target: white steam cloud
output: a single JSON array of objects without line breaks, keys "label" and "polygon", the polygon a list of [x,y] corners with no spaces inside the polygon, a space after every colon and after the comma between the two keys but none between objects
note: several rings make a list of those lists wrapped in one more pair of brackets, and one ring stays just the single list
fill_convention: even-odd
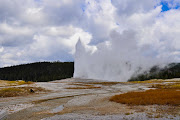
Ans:
[{"label": "white steam cloud", "polygon": [[[120,82],[126,81],[132,77],[142,73],[151,69],[154,65],[163,66],[171,62],[175,62],[179,61],[178,57],[180,54],[179,50],[180,46],[179,42],[180,34],[180,30],[176,28],[180,25],[178,21],[180,20],[180,10],[172,10],[162,13],[161,10],[161,6],[160,6],[146,12],[135,13],[125,17],[119,16],[117,18],[120,22],[118,28],[111,29],[108,36],[109,40],[107,40],[96,45],[86,44],[79,40],[76,45],[75,62],[75,68],[74,77],[77,78],[95,79],[111,81],[122,81]],[[170,15],[174,20],[170,19]]]},{"label": "white steam cloud", "polygon": [[108,42],[102,43],[97,46],[98,47],[92,46],[88,46],[84,44],[79,40],[76,46],[75,63],[75,68],[74,77],[90,79],[95,79],[111,81],[126,81],[132,77],[134,75],[136,75],[150,69],[152,66],[157,65],[163,65],[168,62],[166,61],[162,61],[157,58],[155,60],[154,56],[144,56],[144,51],[142,51],[143,47],[142,49],[137,47],[135,42],[136,36],[135,32],[133,31],[125,31],[121,34],[115,31],[112,31],[111,36],[111,40]]}]

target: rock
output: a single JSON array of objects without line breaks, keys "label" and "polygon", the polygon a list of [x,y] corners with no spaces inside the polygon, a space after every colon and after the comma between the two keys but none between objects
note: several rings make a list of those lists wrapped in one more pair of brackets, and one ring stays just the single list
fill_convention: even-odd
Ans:
[{"label": "rock", "polygon": [[63,107],[65,106],[61,105],[57,107],[50,112],[53,113],[57,113],[63,110],[65,108]]},{"label": "rock", "polygon": [[7,111],[3,110],[1,111],[0,112],[0,120],[5,120],[7,117],[7,113],[8,115]]},{"label": "rock", "polygon": [[34,90],[32,89],[29,90],[31,91],[29,92],[34,93]]}]

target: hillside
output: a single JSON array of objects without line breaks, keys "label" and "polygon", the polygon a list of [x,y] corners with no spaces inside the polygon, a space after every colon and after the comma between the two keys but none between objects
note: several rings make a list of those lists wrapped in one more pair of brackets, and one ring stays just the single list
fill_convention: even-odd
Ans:
[{"label": "hillside", "polygon": [[0,79],[3,80],[19,80],[32,81],[36,81],[40,82],[56,80],[58,79],[58,80],[66,78],[69,78],[73,76],[74,68],[74,63],[72,62],[35,62],[37,63],[24,64],[15,66],[0,68]]}]

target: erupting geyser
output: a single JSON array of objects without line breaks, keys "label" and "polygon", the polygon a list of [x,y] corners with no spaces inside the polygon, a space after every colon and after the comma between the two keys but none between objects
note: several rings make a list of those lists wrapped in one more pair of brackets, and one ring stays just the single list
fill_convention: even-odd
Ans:
[{"label": "erupting geyser", "polygon": [[[126,81],[132,77],[150,69],[152,66],[157,65],[163,65],[167,63],[167,60],[161,60],[155,56],[148,56],[145,54],[148,50],[148,46],[139,46],[137,45],[137,41],[138,37],[136,32],[132,30],[128,30],[130,31],[125,31],[121,33],[114,31],[111,32],[111,39],[108,41],[101,43],[96,46],[92,46],[82,43],[80,39],[79,40],[76,45],[75,62],[75,66],[74,77],[77,78],[96,79],[100,80],[115,81]],[[150,46],[149,49],[151,49]]]}]

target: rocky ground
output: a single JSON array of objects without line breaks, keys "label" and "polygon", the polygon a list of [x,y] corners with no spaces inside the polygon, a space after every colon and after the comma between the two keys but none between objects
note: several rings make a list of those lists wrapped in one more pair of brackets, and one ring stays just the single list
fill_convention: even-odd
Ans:
[{"label": "rocky ground", "polygon": [[[49,82],[38,82],[33,84],[23,85],[23,87],[40,87],[46,89],[47,91],[42,93],[27,95],[29,96],[22,96],[14,97],[0,98],[0,119],[4,118],[8,120],[41,120],[39,119],[46,120],[106,120],[120,120],[127,119],[127,120],[131,119],[135,120],[160,119],[175,119],[180,120],[180,106],[155,105],[139,106],[130,106],[123,104],[113,102],[109,101],[109,98],[114,95],[128,92],[133,91],[142,91],[150,89],[149,87],[157,83],[147,82],[142,83],[134,82],[128,82],[124,83],[116,82],[108,82],[95,80],[91,80],[77,79],[72,78],[70,79],[60,80]],[[175,81],[180,81],[180,79],[174,79],[166,81],[160,83],[163,84],[169,83]],[[21,85],[15,87],[21,87]]]}]

